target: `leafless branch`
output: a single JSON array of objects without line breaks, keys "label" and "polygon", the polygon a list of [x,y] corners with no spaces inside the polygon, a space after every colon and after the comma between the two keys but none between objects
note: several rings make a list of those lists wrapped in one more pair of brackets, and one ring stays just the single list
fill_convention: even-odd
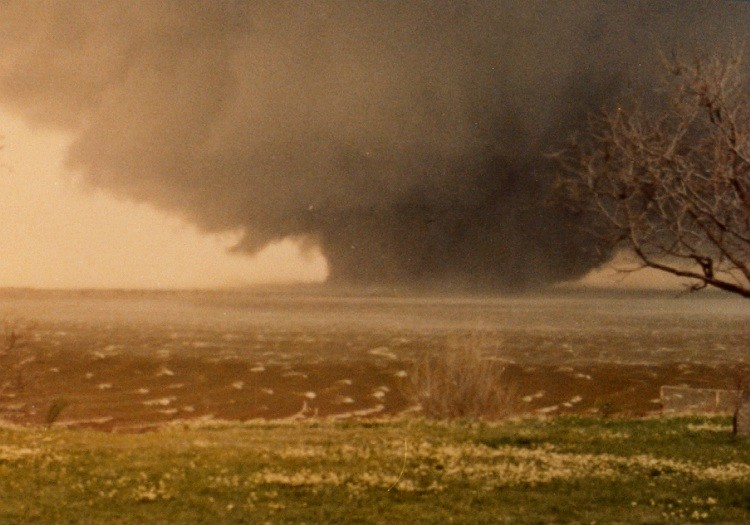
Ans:
[{"label": "leafless branch", "polygon": [[741,53],[733,53],[685,62],[677,59],[665,60],[665,80],[657,98],[627,101],[592,118],[587,135],[554,155],[562,169],[560,187],[575,209],[588,213],[599,238],[606,240],[612,250],[625,247],[635,254],[642,266],[690,279],[692,290],[713,287],[750,298],[750,111]]}]

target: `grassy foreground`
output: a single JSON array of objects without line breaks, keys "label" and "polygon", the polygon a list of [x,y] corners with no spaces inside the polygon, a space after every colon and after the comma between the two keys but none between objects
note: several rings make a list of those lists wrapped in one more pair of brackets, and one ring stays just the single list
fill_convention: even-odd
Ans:
[{"label": "grassy foreground", "polygon": [[731,436],[729,419],[700,417],[640,420],[604,420],[592,418],[563,417],[546,420],[530,419],[491,424],[465,422],[443,423],[413,420],[175,425],[156,432],[134,435],[109,434],[83,430],[0,428],[0,522],[86,523],[201,522],[384,522],[388,523],[503,522],[519,523],[546,522],[747,522],[750,518],[750,456],[748,438]]}]

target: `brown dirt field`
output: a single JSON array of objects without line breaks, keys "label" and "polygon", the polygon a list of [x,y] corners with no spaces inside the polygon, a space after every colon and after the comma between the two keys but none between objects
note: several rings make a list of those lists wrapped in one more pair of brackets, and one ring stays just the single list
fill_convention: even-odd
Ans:
[{"label": "brown dirt field", "polygon": [[[251,359],[223,358],[208,355],[164,358],[122,354],[110,356],[76,353],[33,354],[26,350],[5,356],[0,371],[0,419],[18,424],[44,424],[50,406],[61,399],[67,404],[55,424],[94,428],[110,431],[140,431],[170,421],[195,418],[241,420],[260,418],[272,419],[293,417],[394,415],[411,408],[411,403],[404,395],[404,372],[409,370],[411,362],[379,356],[364,357],[357,360],[322,360],[313,363],[273,362],[260,363]],[[516,388],[520,413],[586,413],[644,415],[660,411],[659,386],[680,385],[709,388],[733,388],[739,365],[724,364],[716,365],[667,363],[655,365],[626,364],[546,365],[507,365],[504,376]]]}]

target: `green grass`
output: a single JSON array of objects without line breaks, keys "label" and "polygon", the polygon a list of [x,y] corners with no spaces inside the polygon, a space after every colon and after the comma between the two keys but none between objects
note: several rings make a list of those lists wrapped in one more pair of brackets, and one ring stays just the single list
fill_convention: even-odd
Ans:
[{"label": "green grass", "polygon": [[0,428],[0,522],[81,523],[225,523],[258,522],[506,523],[575,522],[622,523],[747,522],[750,517],[750,461],[747,437],[732,436],[728,418],[691,418],[628,420],[563,417],[546,420],[532,419],[491,424],[471,422],[442,423],[419,420],[225,424],[168,427],[158,432],[135,435],[110,434],[81,430]]}]

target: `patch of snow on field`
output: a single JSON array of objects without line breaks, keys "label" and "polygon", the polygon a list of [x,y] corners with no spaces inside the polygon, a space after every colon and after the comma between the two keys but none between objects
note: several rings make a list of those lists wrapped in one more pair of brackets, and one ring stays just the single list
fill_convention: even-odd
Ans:
[{"label": "patch of snow on field", "polygon": [[385,405],[379,404],[374,407],[363,409],[333,415],[329,416],[333,419],[342,419],[354,417],[360,417],[369,416],[381,412],[385,409]]},{"label": "patch of snow on field", "polygon": [[308,378],[307,374],[300,372],[294,371],[290,371],[283,374],[282,373],[282,377],[288,378],[291,377],[299,377],[304,379]]},{"label": "patch of snow on field", "polygon": [[522,397],[522,401],[528,403],[536,399],[539,399],[544,396],[545,392],[540,390],[533,394]]},{"label": "patch of snow on field", "polygon": [[394,360],[398,358],[388,347],[382,346],[378,347],[372,349],[368,351],[369,354]]},{"label": "patch of snow on field", "polygon": [[563,406],[567,408],[571,408],[576,404],[580,402],[583,398],[581,396],[577,395],[572,398],[563,404]]},{"label": "patch of snow on field", "polygon": [[170,404],[177,399],[175,396],[166,397],[144,401],[141,403],[146,406],[166,406]]},{"label": "patch of snow on field", "polygon": [[390,388],[384,385],[381,385],[376,388],[371,394],[371,396],[376,398],[379,399],[383,399],[390,390]]}]

